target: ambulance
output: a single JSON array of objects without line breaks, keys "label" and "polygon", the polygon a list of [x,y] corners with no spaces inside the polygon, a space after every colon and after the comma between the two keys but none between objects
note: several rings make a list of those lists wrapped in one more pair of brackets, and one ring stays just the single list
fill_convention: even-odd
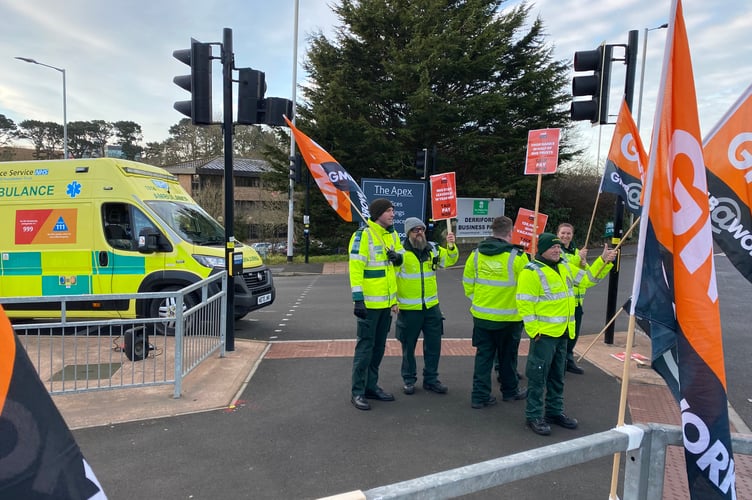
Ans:
[{"label": "ambulance", "polygon": [[[175,291],[225,269],[225,232],[223,227],[192,200],[173,175],[160,168],[140,163],[112,158],[9,162],[0,162],[0,274],[0,304],[4,297],[36,297],[91,294],[125,294],[147,292]],[[252,311],[272,304],[276,296],[272,274],[254,249],[236,241],[233,248],[234,316],[237,320]],[[100,318],[169,317],[174,314],[174,298],[145,300],[66,301],[67,316],[73,318]],[[60,318],[60,302],[28,302],[3,305],[11,319]],[[189,296],[184,300],[189,308],[200,299]]]}]

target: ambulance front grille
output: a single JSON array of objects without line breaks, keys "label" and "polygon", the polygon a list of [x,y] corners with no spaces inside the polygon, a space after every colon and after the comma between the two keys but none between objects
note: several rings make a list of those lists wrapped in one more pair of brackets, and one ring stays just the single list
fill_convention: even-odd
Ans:
[{"label": "ambulance front grille", "polygon": [[262,271],[257,271],[245,272],[243,275],[244,280],[248,288],[252,290],[261,287],[268,285],[269,281],[269,270],[264,270]]}]

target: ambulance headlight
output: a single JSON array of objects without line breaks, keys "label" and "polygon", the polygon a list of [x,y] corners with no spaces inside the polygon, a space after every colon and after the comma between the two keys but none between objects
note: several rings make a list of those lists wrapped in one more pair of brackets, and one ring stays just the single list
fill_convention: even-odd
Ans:
[{"label": "ambulance headlight", "polygon": [[191,256],[200,264],[206,267],[211,268],[225,268],[225,261],[224,257],[221,257],[206,255],[195,254]]}]

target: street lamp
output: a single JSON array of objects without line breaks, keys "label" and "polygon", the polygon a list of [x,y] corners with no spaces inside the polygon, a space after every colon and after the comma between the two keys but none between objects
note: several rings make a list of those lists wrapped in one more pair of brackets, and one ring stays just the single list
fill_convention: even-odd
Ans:
[{"label": "street lamp", "polygon": [[[293,173],[295,166],[295,141],[292,133],[290,136],[290,149],[289,162],[291,175],[290,175],[288,191],[288,220],[287,243],[287,262],[293,262],[294,248],[294,197],[295,181]],[[297,78],[297,70],[298,58],[297,54],[298,40],[299,16],[299,0],[295,0],[294,5],[293,40],[292,69],[292,114],[291,119],[294,125],[296,121],[296,100]],[[306,254],[306,263],[308,256],[307,251]]]},{"label": "street lamp", "polygon": [[68,159],[68,151],[67,128],[67,113],[66,90],[66,69],[60,68],[39,62],[31,58],[19,57],[14,57],[17,59],[26,62],[50,68],[60,72],[62,74],[63,90],[63,118],[64,136],[63,141],[64,159]]},{"label": "street lamp", "polygon": [[648,35],[649,31],[667,28],[669,24],[665,23],[657,27],[651,28],[644,28],[644,37],[641,66],[641,71],[640,88],[638,106],[637,122],[636,124],[638,132],[640,127],[642,104],[645,70],[646,52],[648,39]]}]

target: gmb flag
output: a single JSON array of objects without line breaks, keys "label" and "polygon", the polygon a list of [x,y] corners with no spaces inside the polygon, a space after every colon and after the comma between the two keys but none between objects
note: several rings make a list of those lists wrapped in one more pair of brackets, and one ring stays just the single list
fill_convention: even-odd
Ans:
[{"label": "gmb flag", "polygon": [[601,185],[601,192],[609,192],[615,194],[623,199],[626,207],[630,212],[638,216],[640,215],[644,169],[647,164],[647,157],[636,126],[625,100],[622,100],[620,111],[616,121],[615,128],[607,158],[605,170]]},{"label": "gmb flag", "polygon": [[692,499],[735,499],[735,469],[730,436],[720,318],[708,200],[708,192],[690,53],[680,0],[673,1],[647,172],[642,218],[647,224],[641,224],[636,267],[642,273],[636,273],[633,293],[634,315],[650,322],[653,367],[678,391],[677,397],[680,407],[689,492]]},{"label": "gmb flag", "polygon": [[70,431],[38,376],[23,347],[18,340],[4,311],[0,305],[0,498],[7,499],[23,498],[44,499],[107,499],[94,473],[84,458]]},{"label": "gmb flag", "polygon": [[711,224],[715,241],[726,254],[729,260],[746,279],[752,282],[752,215],[749,211],[752,207],[752,85],[750,85],[704,140],[704,158],[707,172],[711,217]]},{"label": "gmb flag", "polygon": [[310,172],[320,190],[329,204],[343,220],[350,222],[361,221],[365,224],[366,220],[369,216],[367,198],[356,182],[330,154],[305,134],[296,128],[288,118],[284,117],[293,134],[295,141]]}]

